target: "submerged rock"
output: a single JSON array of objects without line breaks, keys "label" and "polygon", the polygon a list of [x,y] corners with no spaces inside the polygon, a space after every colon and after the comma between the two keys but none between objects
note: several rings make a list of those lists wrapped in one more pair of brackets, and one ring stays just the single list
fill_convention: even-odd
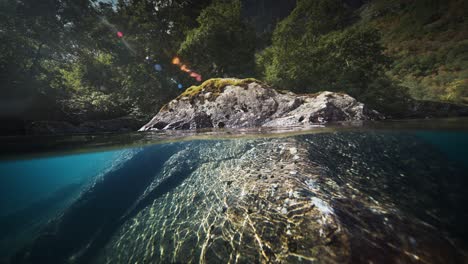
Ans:
[{"label": "submerged rock", "polygon": [[336,121],[349,121],[379,119],[383,117],[377,112],[369,109],[362,103],[350,96],[342,93],[322,92],[315,94],[298,95],[291,92],[280,92],[254,79],[212,79],[207,81],[200,86],[188,88],[185,92],[162,108],[158,114],[148,123],[140,129],[141,131],[150,130],[174,129],[221,128],[270,127],[281,127],[320,124]]},{"label": "submerged rock", "polygon": [[[191,144],[167,161],[161,174],[155,178],[182,177],[172,172],[188,165],[180,161],[190,160],[195,169],[184,176],[184,182],[170,191],[147,202],[145,207],[119,227],[96,258],[96,263],[125,263],[133,261],[153,263],[316,263],[396,263],[429,262],[433,263],[460,262],[464,257],[442,231],[434,227],[442,224],[433,222],[425,211],[429,211],[442,218],[441,210],[449,204],[440,205],[437,201],[445,198],[434,197],[440,190],[433,189],[439,171],[420,173],[424,164],[415,162],[404,165],[399,169],[409,175],[403,178],[396,178],[391,172],[379,171],[388,163],[415,156],[408,149],[423,144],[414,137],[370,136],[351,133],[339,136],[332,134],[269,140],[240,140]],[[336,161],[340,161],[356,172],[347,174],[335,168]],[[424,156],[435,163],[440,164],[440,156],[429,151]],[[377,160],[372,152],[385,150],[386,146],[393,147]],[[350,149],[362,153],[357,159],[346,154]],[[394,145],[395,139],[404,139],[408,144]],[[393,190],[382,189],[382,185],[391,185]],[[418,189],[407,182],[418,181]],[[154,190],[154,186],[148,189],[147,196]],[[281,149],[292,149],[295,155]],[[321,155],[327,156],[329,161],[322,160]],[[297,162],[293,162],[294,155],[298,156]],[[424,210],[417,210],[420,205]],[[460,209],[464,206],[457,204]]]},{"label": "submerged rock", "polygon": [[14,262],[21,263],[317,263],[462,263],[466,260],[454,237],[448,234],[468,234],[464,223],[468,218],[463,209],[467,199],[459,196],[464,194],[463,172],[452,167],[439,152],[417,137],[410,134],[378,134],[347,132],[343,133],[330,133],[271,139],[260,138],[213,141],[196,141],[155,146],[137,151],[109,172],[60,217],[51,223],[34,243],[18,254]]}]

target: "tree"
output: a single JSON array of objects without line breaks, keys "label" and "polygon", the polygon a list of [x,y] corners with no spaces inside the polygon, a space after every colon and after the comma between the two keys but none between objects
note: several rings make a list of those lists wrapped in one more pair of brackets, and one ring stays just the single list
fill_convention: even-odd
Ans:
[{"label": "tree", "polygon": [[[0,0],[0,94],[1,118],[16,118],[22,120],[49,119],[62,119],[79,122],[91,119],[102,119],[118,117],[134,111],[151,115],[162,105],[178,94],[177,81],[186,85],[193,84],[193,80],[170,63],[184,37],[184,33],[196,26],[194,22],[200,11],[208,5],[209,0],[204,0],[190,3],[185,0],[166,1],[140,0],[118,1],[117,5],[91,0],[46,0],[42,1],[28,0]],[[153,66],[157,63],[163,65],[164,71],[156,73]],[[116,35],[117,30],[124,32],[124,38],[120,39]]]},{"label": "tree", "polygon": [[1,26],[0,35],[0,91],[1,105],[9,109],[2,109],[1,116],[20,116],[24,119],[41,118],[53,118],[56,114],[58,106],[55,99],[59,91],[51,89],[50,83],[54,82],[59,75],[56,70],[66,59],[64,52],[73,45],[75,32],[80,30],[86,22],[92,12],[91,2],[87,0],[78,1],[68,0],[46,0],[42,1],[24,0],[20,1],[6,0],[0,2],[0,22]]},{"label": "tree", "polygon": [[241,11],[241,4],[239,0],[235,0],[231,2],[216,1],[202,11],[198,19],[199,26],[187,34],[184,42],[180,46],[179,53],[184,59],[190,62],[192,68],[202,74],[205,78],[210,77],[230,76],[237,77],[244,77],[251,76],[254,72],[255,64],[254,60],[255,48],[255,30],[242,20]]},{"label": "tree", "polygon": [[[384,94],[391,94],[395,86],[383,87],[376,87],[376,83],[385,84],[389,82],[379,80],[385,79],[385,70],[390,61],[384,54],[384,48],[380,45],[380,33],[372,28],[364,25],[354,26],[347,26],[352,19],[348,10],[339,0],[300,0],[289,17],[279,23],[274,33],[272,45],[257,55],[257,67],[267,81],[279,86],[300,92],[314,92],[322,90],[326,90],[346,92],[359,99],[372,101]],[[381,89],[379,92],[374,89]]]}]

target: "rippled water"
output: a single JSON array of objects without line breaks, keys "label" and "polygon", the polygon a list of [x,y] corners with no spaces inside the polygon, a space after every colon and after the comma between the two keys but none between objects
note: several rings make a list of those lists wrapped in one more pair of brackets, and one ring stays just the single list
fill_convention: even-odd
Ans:
[{"label": "rippled water", "polygon": [[467,188],[468,150],[468,127],[466,119],[356,124],[307,129],[271,130],[225,130],[221,131],[91,135],[54,137],[0,138],[4,147],[0,154],[0,259],[7,263],[320,263],[466,263],[468,234]]}]

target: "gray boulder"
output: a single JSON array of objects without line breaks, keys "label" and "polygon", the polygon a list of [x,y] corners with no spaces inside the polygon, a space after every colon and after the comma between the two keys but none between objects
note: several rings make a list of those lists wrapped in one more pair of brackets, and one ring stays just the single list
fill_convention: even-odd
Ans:
[{"label": "gray boulder", "polygon": [[272,127],[284,127],[323,124],[328,122],[366,120],[380,119],[384,117],[377,112],[369,109],[362,103],[350,96],[342,93],[324,92],[313,94],[298,95],[288,91],[286,92],[276,90],[253,79],[211,79],[197,87],[191,87],[178,97],[164,106],[154,118],[140,129],[140,131],[155,130],[181,129],[221,128]]}]

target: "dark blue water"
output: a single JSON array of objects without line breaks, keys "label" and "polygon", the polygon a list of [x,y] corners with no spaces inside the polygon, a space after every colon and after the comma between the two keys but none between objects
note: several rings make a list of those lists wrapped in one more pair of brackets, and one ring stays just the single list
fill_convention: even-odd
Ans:
[{"label": "dark blue water", "polygon": [[420,138],[424,139],[432,145],[438,150],[444,153],[445,156],[449,159],[455,161],[464,166],[468,168],[468,143],[467,132],[463,132],[451,131],[452,132],[440,131],[436,132],[430,131],[421,131],[414,133]]},{"label": "dark blue water", "polygon": [[[468,185],[468,131],[464,129],[441,129],[379,130],[362,128],[355,131],[323,131],[317,134],[302,131],[301,135],[291,134],[269,135],[256,133],[245,138],[216,137],[213,133],[201,139],[151,144],[149,139],[139,147],[128,148],[128,144],[114,145],[112,150],[104,150],[94,147],[82,150],[80,154],[72,154],[51,148],[44,157],[37,151],[5,157],[0,163],[0,259],[8,263],[58,263],[121,262],[164,263],[171,259],[176,262],[188,257],[193,262],[214,260],[229,256],[229,249],[216,248],[214,241],[200,239],[214,235],[200,233],[201,222],[191,229],[185,229],[183,237],[178,233],[167,242],[173,246],[194,234],[199,238],[192,241],[191,247],[201,249],[185,252],[177,247],[170,249],[171,257],[166,257],[168,250],[163,250],[163,244],[150,250],[155,253],[133,251],[131,255],[120,256],[123,252],[119,247],[122,243],[131,245],[155,230],[133,229],[127,226],[146,220],[150,226],[169,221],[184,226],[183,216],[197,221],[195,216],[206,214],[207,207],[175,216],[168,212],[168,221],[153,217],[145,218],[141,215],[147,211],[157,215],[156,208],[192,208],[196,204],[211,199],[208,190],[216,193],[218,181],[230,188],[233,181],[223,179],[238,170],[252,165],[235,165],[249,159],[254,165],[259,153],[248,157],[248,153],[267,145],[295,144],[291,151],[293,161],[291,166],[299,166],[289,173],[288,178],[302,168],[295,153],[303,147],[309,151],[308,162],[317,167],[323,183],[305,180],[311,191],[319,188],[322,192],[315,208],[326,208],[321,213],[332,214],[348,233],[348,242],[359,236],[366,236],[362,230],[379,233],[379,240],[370,241],[368,246],[353,242],[351,247],[342,252],[362,251],[364,246],[369,253],[349,256],[348,261],[378,260],[379,255],[404,263],[410,260],[431,259],[431,249],[426,246],[420,248],[415,244],[397,254],[388,252],[400,247],[390,231],[386,233],[371,212],[381,210],[388,221],[395,221],[391,226],[413,226],[400,234],[407,237],[410,244],[432,232],[440,235],[443,246],[439,254],[460,255],[447,262],[464,263],[468,233],[464,225],[468,218],[463,206],[468,200],[466,192]],[[210,174],[210,169],[204,167],[214,161],[216,165],[212,169],[218,176],[194,189],[196,193],[189,204],[175,198],[186,193],[191,182]],[[273,256],[279,259],[282,253],[276,253],[272,244],[272,251],[259,255],[247,250],[236,251],[239,256],[245,256],[245,261],[262,261]],[[229,206],[216,209],[219,214],[230,212],[230,202],[243,196],[243,190],[219,200]],[[359,208],[367,203],[354,195],[367,197],[381,207],[368,211]],[[319,253],[318,259],[334,262],[342,262],[323,253]],[[231,169],[223,169],[221,164],[228,159]],[[222,250],[210,257],[205,248],[212,251]],[[136,237],[125,243],[124,236]],[[439,259],[433,259],[433,263],[444,263]],[[267,166],[257,171],[271,170]],[[359,190],[359,194],[352,194],[351,190]],[[287,258],[286,263],[298,261]],[[380,253],[389,244],[393,246]],[[257,178],[263,180],[262,171]],[[243,243],[256,243],[255,239]],[[386,246],[372,247],[379,243]],[[224,226],[228,231],[233,227]],[[344,191],[345,186],[353,186]],[[118,261],[111,256],[119,256]]]}]

